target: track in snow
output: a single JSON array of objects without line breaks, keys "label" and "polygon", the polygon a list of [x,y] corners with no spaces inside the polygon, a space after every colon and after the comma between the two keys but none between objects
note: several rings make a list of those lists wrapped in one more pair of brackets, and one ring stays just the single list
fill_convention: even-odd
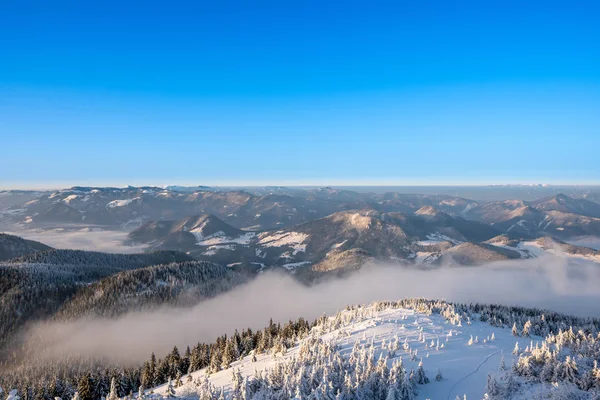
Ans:
[{"label": "track in snow", "polygon": [[457,381],[455,383],[450,389],[448,393],[447,400],[451,400],[452,392],[460,383],[477,373],[484,364],[486,364],[489,359],[494,356],[506,350],[510,350],[510,348],[506,348],[508,349],[501,349],[494,352],[490,354],[479,364],[475,370],[461,378]]}]

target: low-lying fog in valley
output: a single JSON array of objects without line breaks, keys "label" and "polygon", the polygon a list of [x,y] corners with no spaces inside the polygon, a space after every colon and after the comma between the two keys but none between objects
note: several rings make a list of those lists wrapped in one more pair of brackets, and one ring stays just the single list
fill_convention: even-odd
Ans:
[{"label": "low-lying fog in valley", "polygon": [[38,241],[57,249],[73,249],[114,253],[121,253],[130,254],[143,252],[147,246],[145,245],[125,245],[124,242],[128,236],[128,232],[119,230],[106,230],[98,228],[88,227],[80,227],[78,228],[66,228],[26,230],[11,232],[5,232],[14,235],[19,236],[25,239]]},{"label": "low-lying fog in valley", "polygon": [[379,300],[394,300],[407,297],[441,298],[459,302],[498,303],[508,305],[533,306],[581,316],[600,316],[600,292],[600,270],[598,264],[582,260],[566,260],[559,256],[547,255],[536,259],[499,262],[477,267],[459,267],[443,266],[434,270],[423,270],[393,266],[366,266],[360,271],[345,279],[336,279],[310,287],[302,285],[286,274],[269,272],[261,275],[247,284],[189,309],[162,309],[151,312],[128,314],[114,320],[101,319],[80,321],[71,323],[45,323],[37,325],[29,331],[28,338],[34,346],[40,346],[40,353],[47,357],[55,355],[88,355],[113,357],[115,361],[131,364],[147,359],[151,352],[166,353],[175,343],[179,346],[193,345],[199,341],[212,341],[219,335],[250,327],[258,330],[268,324],[270,318],[277,322],[303,317],[311,320],[325,313],[332,313],[350,304],[366,303]]}]

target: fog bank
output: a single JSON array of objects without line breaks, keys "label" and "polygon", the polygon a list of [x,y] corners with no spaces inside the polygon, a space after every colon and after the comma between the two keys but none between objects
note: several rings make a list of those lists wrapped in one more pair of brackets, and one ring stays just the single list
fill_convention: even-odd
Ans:
[{"label": "fog bank", "polygon": [[303,286],[287,275],[279,273],[265,273],[249,283],[191,308],[183,309],[162,309],[141,313],[131,313],[114,320],[99,319],[62,323],[40,323],[29,333],[31,339],[42,346],[46,355],[61,354],[97,355],[108,356],[116,362],[135,363],[147,359],[152,351],[162,356],[175,345],[182,346],[193,345],[199,341],[212,341],[219,335],[248,327],[259,329],[268,324],[269,318],[281,323],[300,317],[313,319],[324,313],[334,313],[349,304],[367,303],[379,300],[395,300],[407,297],[443,298],[450,301],[492,303],[541,307],[561,312],[585,316],[600,316],[600,265],[586,261],[569,260],[553,256],[546,256],[535,259],[500,262],[478,267],[443,267],[433,270],[408,269],[395,266],[368,266],[348,278],[329,281],[312,287]]},{"label": "fog bank", "polygon": [[47,230],[26,230],[9,233],[27,239],[37,241],[57,249],[73,249],[114,253],[142,253],[146,247],[145,245],[126,246],[122,243],[128,238],[128,232],[112,230],[100,230],[96,228],[83,228],[75,230],[59,228]]}]

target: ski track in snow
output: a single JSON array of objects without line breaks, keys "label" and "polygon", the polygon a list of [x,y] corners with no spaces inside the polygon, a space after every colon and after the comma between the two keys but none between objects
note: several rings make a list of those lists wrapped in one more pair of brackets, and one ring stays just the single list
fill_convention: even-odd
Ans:
[{"label": "ski track in snow", "polygon": [[476,369],[458,380],[455,383],[450,389],[448,393],[447,399],[450,400],[453,394],[459,394],[457,393],[453,393],[454,390],[463,382],[469,378],[474,375],[480,370],[482,366],[488,362],[492,357],[504,351],[510,351],[510,347],[506,349],[502,349],[498,350],[493,353],[489,354],[476,368]]}]

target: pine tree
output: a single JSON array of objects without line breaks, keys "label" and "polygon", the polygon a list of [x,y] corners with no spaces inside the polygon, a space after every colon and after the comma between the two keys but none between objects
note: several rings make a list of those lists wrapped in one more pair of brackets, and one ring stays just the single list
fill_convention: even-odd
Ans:
[{"label": "pine tree", "polygon": [[232,396],[233,400],[242,400],[242,389],[244,382],[244,380],[241,374],[238,369],[234,369],[232,372]]},{"label": "pine tree", "polygon": [[233,357],[234,351],[233,349],[231,340],[228,340],[225,345],[222,356],[222,362],[221,366],[224,370],[225,369],[229,368],[231,364],[235,359]]},{"label": "pine tree", "polygon": [[209,370],[210,373],[214,373],[219,371],[221,370],[222,362],[222,355],[220,350],[218,346],[214,346],[212,353],[211,351]]},{"label": "pine tree", "polygon": [[144,393],[144,389],[143,386],[140,385],[138,390],[138,394],[136,400],[145,400],[146,398]]},{"label": "pine tree", "polygon": [[185,374],[188,373],[190,365],[191,359],[191,350],[189,346],[187,346],[184,356],[181,360],[181,366],[180,370],[181,374]]},{"label": "pine tree", "polygon": [[486,385],[486,389],[487,393],[491,396],[497,396],[499,392],[495,378],[492,374],[488,374],[487,379]]},{"label": "pine tree", "polygon": [[594,382],[594,387],[599,388],[600,388],[600,369],[598,365],[598,361],[596,360],[594,360],[594,365],[592,370],[592,374]]},{"label": "pine tree", "polygon": [[499,370],[501,371],[505,371],[506,369],[505,361],[504,356],[502,351],[501,353],[501,357],[499,366]]},{"label": "pine tree", "polygon": [[169,364],[168,372],[168,376],[170,377],[174,377],[177,373],[178,371],[181,372],[181,357],[178,349],[175,345],[169,356],[168,357],[168,366]]},{"label": "pine tree", "polygon": [[147,385],[151,387],[155,386],[162,382],[163,381],[159,381],[159,378],[157,368],[157,363],[155,354],[153,352],[150,359],[149,366],[149,372],[148,374],[151,379],[150,381],[145,383]]},{"label": "pine tree", "polygon": [[527,337],[531,336],[530,335],[530,331],[532,326],[532,324],[530,320],[527,320],[524,325],[523,328],[522,332],[522,336]]},{"label": "pine tree", "polygon": [[386,400],[399,400],[398,393],[396,388],[394,385],[390,385],[387,395]]},{"label": "pine tree", "polygon": [[554,362],[551,360],[546,360],[543,366],[539,376],[541,381],[544,382],[551,382],[554,376]]},{"label": "pine tree", "polygon": [[429,379],[426,375],[423,367],[423,363],[421,359],[418,365],[418,367],[416,375],[416,380],[418,384],[425,384],[429,383]]},{"label": "pine tree", "polygon": [[172,398],[176,396],[176,393],[172,383],[171,378],[169,378],[167,385],[166,391],[166,395],[168,398]]},{"label": "pine tree", "polygon": [[80,378],[77,388],[78,395],[81,400],[95,400],[96,396],[93,387],[93,382],[90,374],[88,373]]},{"label": "pine tree", "polygon": [[174,387],[177,388],[181,387],[183,385],[181,372],[178,370],[176,374],[175,380]]},{"label": "pine tree", "polygon": [[116,379],[114,376],[111,380],[110,390],[106,400],[118,400],[119,398],[117,391],[117,388]]},{"label": "pine tree", "polygon": [[512,335],[515,336],[519,336],[518,328],[517,327],[516,323],[517,322],[513,323],[512,330]]}]

